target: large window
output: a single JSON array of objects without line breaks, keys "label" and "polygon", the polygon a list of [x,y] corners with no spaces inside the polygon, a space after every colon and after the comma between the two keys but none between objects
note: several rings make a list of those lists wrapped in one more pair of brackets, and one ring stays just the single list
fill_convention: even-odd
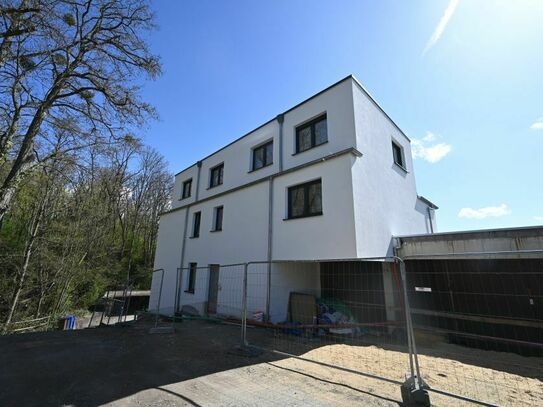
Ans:
[{"label": "large window", "polygon": [[267,166],[273,164],[273,140],[264,144],[253,149],[252,170],[256,170]]},{"label": "large window", "polygon": [[221,164],[212,168],[210,171],[210,182],[209,186],[210,188],[223,184],[223,180],[224,164]]},{"label": "large window", "polygon": [[296,153],[299,153],[325,143],[328,141],[327,134],[327,116],[324,114],[315,119],[296,128]]},{"label": "large window", "polygon": [[288,218],[291,219],[312,216],[322,215],[322,184],[320,179],[288,188]]},{"label": "large window", "polygon": [[223,206],[219,206],[214,208],[214,214],[213,227],[212,231],[220,231],[222,230],[223,218]]},{"label": "large window", "polygon": [[193,226],[192,237],[195,238],[199,237],[200,232],[201,216],[201,212],[195,212],[193,216]]},{"label": "large window", "polygon": [[182,199],[185,199],[191,196],[191,193],[192,179],[186,180],[188,181],[183,182],[182,191]]},{"label": "large window", "polygon": [[189,263],[188,285],[186,292],[190,293],[194,293],[195,291],[196,274],[197,270],[197,263]]},{"label": "large window", "polygon": [[406,168],[405,165],[405,161],[404,156],[403,149],[399,144],[394,141],[392,141],[392,147],[394,162],[399,166],[404,169]]}]

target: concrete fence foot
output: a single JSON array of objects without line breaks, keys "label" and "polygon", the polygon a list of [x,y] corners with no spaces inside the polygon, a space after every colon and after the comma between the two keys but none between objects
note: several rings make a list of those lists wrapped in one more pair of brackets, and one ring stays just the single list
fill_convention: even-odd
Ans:
[{"label": "concrete fence foot", "polygon": [[429,395],[426,389],[427,385],[423,382],[423,386],[418,388],[415,384],[414,377],[411,377],[405,381],[401,387],[402,404],[406,407],[430,407],[431,405]]}]

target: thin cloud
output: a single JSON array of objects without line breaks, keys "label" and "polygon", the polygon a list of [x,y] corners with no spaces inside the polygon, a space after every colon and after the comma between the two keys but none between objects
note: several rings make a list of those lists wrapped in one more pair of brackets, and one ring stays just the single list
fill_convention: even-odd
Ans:
[{"label": "thin cloud", "polygon": [[505,204],[501,204],[503,205],[492,207],[494,206],[485,207],[477,209],[469,208],[462,208],[458,214],[458,218],[480,219],[484,219],[490,217],[500,217],[505,216],[511,213],[510,208]]},{"label": "thin cloud", "polygon": [[444,13],[435,29],[427,43],[422,53],[423,56],[438,42],[442,35],[450,19],[454,13],[459,3],[459,0],[450,0],[450,1]]},{"label": "thin cloud", "polygon": [[413,139],[411,143],[413,159],[422,159],[431,163],[435,163],[439,161],[451,152],[452,146],[449,144],[443,142],[435,143],[438,138],[433,132],[428,132],[422,139]]},{"label": "thin cloud", "polygon": [[538,221],[539,222],[543,223],[543,216],[534,216],[534,220]]},{"label": "thin cloud", "polygon": [[530,127],[531,130],[543,130],[543,117],[541,117],[537,119],[536,120]]}]

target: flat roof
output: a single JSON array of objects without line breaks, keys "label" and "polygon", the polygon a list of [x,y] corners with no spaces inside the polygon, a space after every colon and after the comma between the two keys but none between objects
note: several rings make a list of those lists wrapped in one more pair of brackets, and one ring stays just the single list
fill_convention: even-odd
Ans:
[{"label": "flat roof", "polygon": [[543,236],[543,225],[541,226],[529,226],[505,228],[469,230],[433,233],[396,236],[394,237],[404,240],[442,240],[460,238],[464,238],[473,239],[485,236],[494,238],[501,237],[530,236]]},{"label": "flat roof", "polygon": [[178,172],[173,176],[176,176],[189,169],[197,165],[198,163],[207,159],[253,133],[276,120],[278,116],[284,115],[326,92],[331,89],[347,80],[351,79],[367,96],[385,116],[400,132],[409,142],[411,141],[407,135],[403,131],[384,110],[364,87],[358,79],[352,74],[351,74],[311,96],[285,111],[248,132],[224,146]]}]

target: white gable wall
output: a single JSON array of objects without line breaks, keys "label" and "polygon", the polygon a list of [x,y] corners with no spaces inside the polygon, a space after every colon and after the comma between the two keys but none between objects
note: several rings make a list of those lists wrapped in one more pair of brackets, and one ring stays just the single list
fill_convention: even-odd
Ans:
[{"label": "white gable wall", "polygon": [[[410,143],[402,133],[361,89],[356,83],[352,81],[354,106],[354,116],[356,131],[356,148],[363,154],[362,158],[354,160],[352,170],[354,213],[354,222],[356,226],[357,257],[367,257],[392,255],[392,235],[428,233],[426,205],[422,205],[417,197]],[[407,172],[397,166],[394,162],[392,148],[392,139],[403,147]]]}]

